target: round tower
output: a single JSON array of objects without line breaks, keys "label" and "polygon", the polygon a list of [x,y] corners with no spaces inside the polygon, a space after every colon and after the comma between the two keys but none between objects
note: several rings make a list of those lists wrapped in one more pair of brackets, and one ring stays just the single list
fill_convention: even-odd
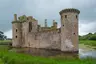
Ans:
[{"label": "round tower", "polygon": [[60,10],[61,22],[61,51],[78,51],[79,50],[78,47],[78,18],[80,11],[76,9],[72,8],[68,9],[65,9],[61,11]]},{"label": "round tower", "polygon": [[22,35],[22,31],[21,28],[22,30],[21,22],[17,20],[17,14],[14,14],[14,19],[12,23],[12,46],[15,47],[21,47],[22,40],[22,36],[21,33]]}]

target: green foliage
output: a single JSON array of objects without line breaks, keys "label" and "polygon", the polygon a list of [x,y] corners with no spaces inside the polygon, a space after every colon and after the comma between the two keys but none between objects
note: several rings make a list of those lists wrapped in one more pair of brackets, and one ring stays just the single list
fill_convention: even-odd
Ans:
[{"label": "green foliage", "polygon": [[0,40],[0,45],[11,45],[12,44],[12,40]]},{"label": "green foliage", "polygon": [[0,58],[3,60],[4,64],[6,63],[7,64],[95,64],[96,63],[96,59],[89,58],[85,59],[77,59],[79,58],[68,59],[59,57],[55,57],[51,58],[53,57],[45,58],[46,57],[33,56],[25,54],[17,53],[13,52],[9,52],[7,48],[5,47],[3,48],[2,46],[0,49]]},{"label": "green foliage", "polygon": [[12,24],[15,23],[21,23],[23,22],[17,21],[13,21]]},{"label": "green foliage", "polygon": [[27,18],[25,15],[19,17],[20,22],[25,22]]},{"label": "green foliage", "polygon": [[90,36],[89,40],[96,40],[96,34],[94,34]]},{"label": "green foliage", "polygon": [[7,35],[6,37],[2,31],[0,31],[0,40],[3,40],[7,38]]},{"label": "green foliage", "polygon": [[0,64],[4,64],[2,60],[0,58]]},{"label": "green foliage", "polygon": [[12,42],[12,40],[0,40],[0,43],[7,43]]},{"label": "green foliage", "polygon": [[96,41],[94,40],[81,40],[79,41],[81,45],[82,44],[93,46],[96,46]]},{"label": "green foliage", "polygon": [[96,40],[96,33],[93,34],[91,33],[88,34],[83,36],[79,36],[79,40]]}]

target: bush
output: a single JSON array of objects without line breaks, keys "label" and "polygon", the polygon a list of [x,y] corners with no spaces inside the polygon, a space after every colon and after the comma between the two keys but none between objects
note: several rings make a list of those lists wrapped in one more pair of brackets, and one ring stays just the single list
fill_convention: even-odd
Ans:
[{"label": "bush", "polygon": [[79,40],[96,40],[96,33],[92,34],[93,33],[89,33],[89,34],[81,36],[79,36]]},{"label": "bush", "polygon": [[3,51],[0,51],[0,57],[3,61],[4,63],[11,64],[92,64],[96,63],[95,59],[96,61],[96,59],[89,58],[85,59],[69,59],[57,57],[49,58],[42,57],[36,56],[32,56],[18,53],[12,52],[8,52],[7,50],[5,51],[1,50]]},{"label": "bush", "polygon": [[96,41],[92,40],[80,40],[80,43],[83,44],[92,46],[96,46]]}]

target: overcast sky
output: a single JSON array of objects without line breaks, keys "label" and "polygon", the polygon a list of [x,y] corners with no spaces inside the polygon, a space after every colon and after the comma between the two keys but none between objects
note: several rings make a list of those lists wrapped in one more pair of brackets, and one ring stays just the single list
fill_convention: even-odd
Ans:
[{"label": "overcast sky", "polygon": [[96,33],[96,25],[95,27],[96,23],[96,0],[0,0],[0,31],[3,31],[5,34],[6,35],[10,38],[12,37],[12,25],[11,23],[14,17],[12,16],[16,13],[19,16],[24,15],[24,14],[28,16],[32,16],[37,19],[42,26],[44,25],[44,19],[47,19],[48,22],[47,22],[50,27],[52,24],[52,20],[54,20],[55,19],[58,23],[59,27],[60,25],[60,17],[59,13],[62,9],[69,8],[74,8],[79,9],[81,13],[80,12],[79,19],[79,33],[80,35],[84,35],[90,32],[94,33],[95,31]]}]

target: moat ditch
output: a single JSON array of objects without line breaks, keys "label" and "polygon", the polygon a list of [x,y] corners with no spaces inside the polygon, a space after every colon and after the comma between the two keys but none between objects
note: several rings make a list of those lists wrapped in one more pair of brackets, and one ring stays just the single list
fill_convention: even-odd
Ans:
[{"label": "moat ditch", "polygon": [[[75,57],[84,58],[89,57],[96,58],[96,49],[92,49],[88,48],[90,49],[81,47],[79,49],[79,52],[77,53],[72,52],[74,53],[70,52],[72,53],[68,52],[70,53],[67,52],[62,52],[58,50],[54,50],[42,49],[37,49],[33,48],[35,49],[31,48],[9,48],[9,46],[5,45],[3,45],[3,47],[7,47],[8,48],[10,52],[22,53],[27,54],[34,56],[38,56],[49,57],[60,56],[64,56],[68,57],[66,56],[71,57]],[[2,46],[1,44],[0,47]]]},{"label": "moat ditch", "polygon": [[35,49],[31,48],[13,48],[8,51],[11,51],[19,53],[29,54],[34,56],[38,56],[49,57],[59,56],[72,57],[86,58],[89,57],[96,58],[96,50],[91,50],[79,49],[79,52],[78,53],[70,52],[62,52],[58,50],[54,50],[42,49],[37,49],[33,48]]}]

